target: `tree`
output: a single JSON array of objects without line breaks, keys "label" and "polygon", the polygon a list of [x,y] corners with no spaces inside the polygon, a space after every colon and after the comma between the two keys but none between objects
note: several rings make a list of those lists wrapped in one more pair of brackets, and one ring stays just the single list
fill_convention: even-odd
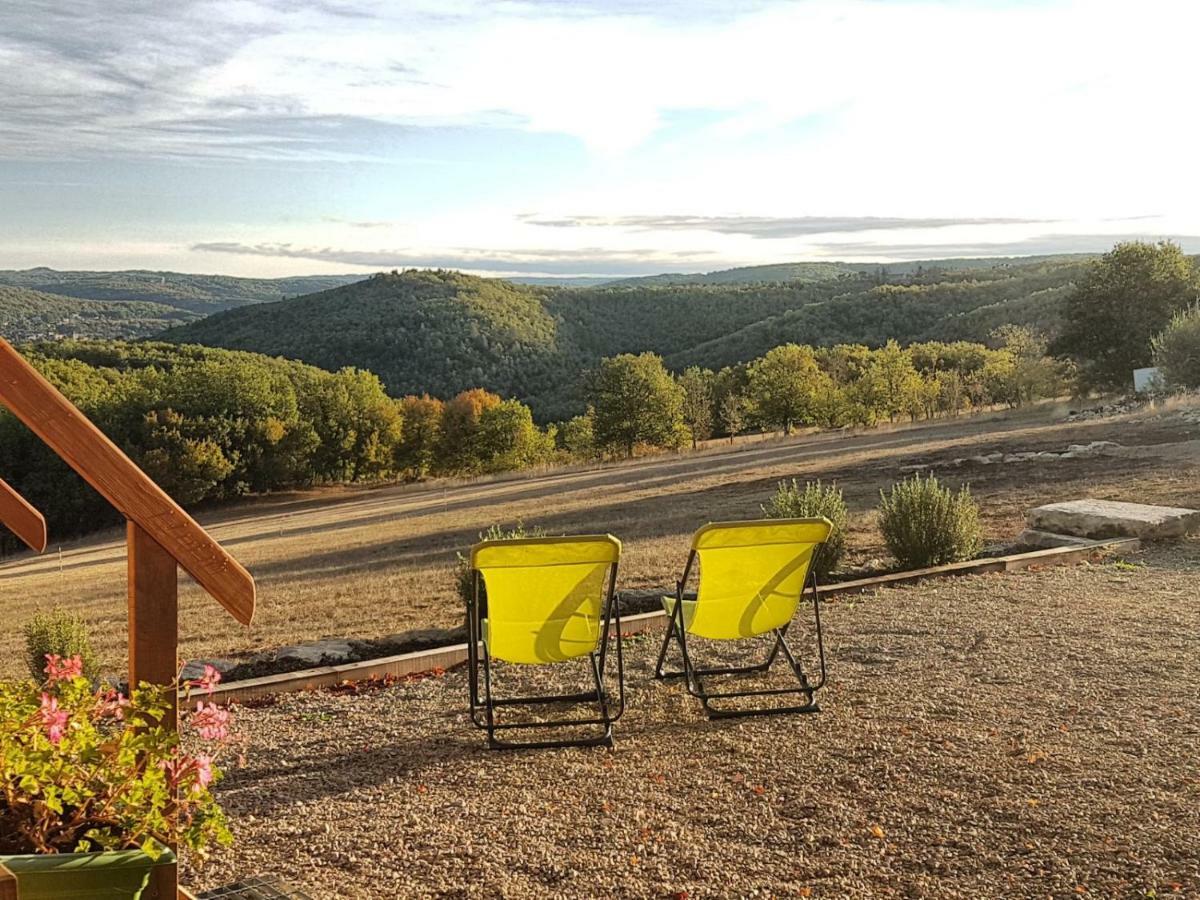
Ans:
[{"label": "tree", "polygon": [[441,401],[426,394],[419,396],[407,396],[400,402],[404,423],[403,436],[396,453],[396,467],[415,480],[426,478],[434,467],[441,438],[441,427],[444,405]]},{"label": "tree", "polygon": [[757,414],[765,424],[783,429],[785,434],[790,434],[793,424],[812,422],[814,395],[819,373],[812,347],[794,344],[784,344],[771,350],[749,366],[749,397]]},{"label": "tree", "polygon": [[485,409],[480,413],[475,438],[475,449],[484,470],[492,472],[514,470],[549,461],[553,453],[553,440],[535,426],[529,407],[513,398]]},{"label": "tree", "polygon": [[1194,304],[1175,314],[1166,328],[1153,342],[1154,362],[1160,368],[1162,377],[1169,386],[1191,389],[1200,388],[1200,304]]},{"label": "tree", "polygon": [[1150,365],[1152,354],[1151,339],[1165,329],[1172,316],[1200,297],[1200,273],[1178,245],[1164,240],[1157,245],[1143,242],[1120,243],[1091,267],[1065,302],[1065,328],[1050,350],[1056,355],[1070,357],[1078,363],[1085,385],[1102,388],[1128,387],[1134,369]]},{"label": "tree", "polygon": [[813,419],[819,425],[825,428],[839,428],[849,423],[851,419],[850,402],[843,387],[836,382],[834,378],[824,372],[819,372],[813,395]]},{"label": "tree", "polygon": [[745,424],[746,408],[746,395],[748,383],[747,367],[743,364],[723,368],[714,376],[712,386],[714,421],[721,432],[733,439],[741,431]]},{"label": "tree", "polygon": [[477,472],[482,468],[483,460],[476,441],[480,418],[485,411],[499,406],[503,402],[499,396],[480,388],[474,388],[460,393],[444,405],[441,426],[441,439],[438,455],[438,470],[451,473],[460,472],[468,473]]},{"label": "tree", "polygon": [[722,428],[727,434],[731,444],[744,427],[745,411],[745,399],[739,394],[731,391],[724,394],[720,402],[718,417]]},{"label": "tree", "polygon": [[875,414],[887,415],[893,423],[899,414],[919,408],[922,382],[912,363],[911,354],[900,347],[896,341],[890,339],[885,346],[872,352],[869,363],[860,381],[864,389],[862,399]]},{"label": "tree", "polygon": [[576,416],[561,425],[557,434],[559,445],[573,458],[583,460],[591,460],[596,459],[598,455],[594,429],[595,414],[593,409],[589,407],[585,415]]},{"label": "tree", "polygon": [[214,440],[187,437],[184,432],[186,425],[182,416],[170,409],[148,413],[146,417],[147,445],[141,454],[139,461],[143,469],[180,504],[193,504],[211,496],[218,485],[231,474],[233,467]]},{"label": "tree", "polygon": [[713,434],[713,383],[715,377],[713,371],[693,366],[685,370],[678,378],[678,382],[683,391],[683,402],[682,413],[684,421],[691,431],[693,449],[700,440],[707,440]]},{"label": "tree", "polygon": [[1061,387],[1061,379],[1058,366],[1046,356],[1047,341],[1027,327],[1009,324],[999,327],[991,335],[1002,344],[1002,352],[1008,353],[1012,360],[1007,379],[1000,382],[1004,400],[1014,406],[1030,403],[1037,399],[1056,394]]},{"label": "tree", "polygon": [[627,457],[632,457],[636,446],[642,444],[664,447],[677,447],[686,430],[683,420],[683,391],[666,370],[660,357],[652,353],[643,353],[639,355],[625,354],[603,360],[590,379],[590,400],[595,411],[594,432],[598,446],[623,451]]}]

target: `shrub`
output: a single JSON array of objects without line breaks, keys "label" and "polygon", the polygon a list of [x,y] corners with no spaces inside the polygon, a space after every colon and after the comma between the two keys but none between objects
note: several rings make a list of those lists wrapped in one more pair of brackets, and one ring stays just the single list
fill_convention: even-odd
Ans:
[{"label": "shrub", "polygon": [[[197,751],[184,750],[177,730],[164,724],[176,687],[137,686],[128,697],[110,689],[95,690],[82,673],[82,659],[53,656],[38,679],[0,683],[0,786],[0,853],[47,854],[142,847],[153,857],[159,853],[155,840],[171,836],[202,859],[209,845],[230,843],[232,838],[210,788],[222,775],[214,760],[228,740],[228,711],[202,701],[183,721],[197,732]],[[215,671],[190,686],[210,691],[219,677]]]},{"label": "shrub", "polygon": [[1200,302],[1175,314],[1164,331],[1153,340],[1154,362],[1167,384],[1172,387],[1181,387],[1191,389],[1200,388]]},{"label": "shrub", "polygon": [[779,482],[777,491],[761,509],[768,518],[789,518],[826,517],[832,524],[834,529],[817,558],[816,576],[823,581],[837,566],[845,552],[847,517],[847,510],[841,489],[835,485],[825,486],[819,481],[806,483],[801,487],[798,480]]},{"label": "shrub", "polygon": [[[479,540],[500,540],[541,537],[545,536],[545,530],[538,526],[526,529],[522,520],[518,520],[513,528],[506,530],[495,523],[479,535]],[[458,566],[456,576],[457,590],[465,606],[471,601],[473,594],[473,579],[469,556],[459,552],[457,556]],[[481,584],[480,599],[482,608],[486,609],[486,592]]]},{"label": "shrub", "polygon": [[47,654],[53,654],[63,658],[79,657],[82,662],[82,674],[92,682],[97,682],[99,675],[97,664],[85,623],[78,615],[58,610],[50,612],[38,612],[24,627],[24,634],[28,669],[35,680],[41,681],[47,662]]},{"label": "shrub", "polygon": [[974,558],[983,545],[977,507],[966,485],[956,494],[943,487],[931,473],[925,480],[918,475],[894,485],[889,493],[881,492],[879,526],[888,548],[904,568],[918,568]]}]

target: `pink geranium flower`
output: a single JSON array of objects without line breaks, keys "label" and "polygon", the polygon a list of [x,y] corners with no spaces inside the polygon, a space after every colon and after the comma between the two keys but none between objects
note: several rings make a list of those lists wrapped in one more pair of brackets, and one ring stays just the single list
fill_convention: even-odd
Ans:
[{"label": "pink geranium flower", "polygon": [[129,704],[128,698],[118,691],[110,690],[101,695],[97,711],[100,716],[109,716],[118,720],[123,720],[124,710]]},{"label": "pink geranium flower", "polygon": [[59,709],[57,699],[45,693],[42,693],[39,714],[51,743],[57,745],[64,736],[69,719],[69,714],[64,710]]},{"label": "pink geranium flower", "polygon": [[202,701],[197,703],[197,707],[191,718],[191,722],[203,739],[211,741],[217,741],[224,740],[228,735],[229,712],[214,703],[206,704]]},{"label": "pink geranium flower", "polygon": [[210,664],[205,664],[203,674],[201,678],[190,681],[189,686],[195,689],[203,690],[206,694],[211,695],[222,677],[220,671]]},{"label": "pink geranium flower", "polygon": [[82,675],[83,671],[83,665],[81,657],[77,655],[64,659],[57,654],[49,653],[45,655],[46,662],[45,671],[48,683],[52,685],[62,681],[66,681]]},{"label": "pink geranium flower", "polygon": [[196,791],[206,789],[214,780],[213,762],[210,756],[204,755],[198,755],[194,761],[196,776]]}]

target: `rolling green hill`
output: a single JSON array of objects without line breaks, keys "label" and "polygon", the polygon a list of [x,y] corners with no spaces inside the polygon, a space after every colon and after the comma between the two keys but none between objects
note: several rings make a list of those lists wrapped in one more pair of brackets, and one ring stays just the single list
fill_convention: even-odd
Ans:
[{"label": "rolling green hill", "polygon": [[363,278],[359,275],[305,276],[274,279],[258,279],[137,270],[123,271],[61,271],[41,267],[27,270],[0,270],[0,285],[23,288],[74,298],[108,301],[143,301],[157,303],[203,315],[248,304],[274,301],[352,283]]},{"label": "rolling green hill", "polygon": [[845,341],[879,345],[891,337],[903,342],[936,339],[984,340],[995,327],[1010,322],[1033,325],[1053,335],[1062,298],[1086,263],[1087,256],[994,261],[986,266],[975,260],[904,264],[897,273],[875,265],[823,278],[674,285],[634,283],[586,288],[555,288],[519,285],[444,271],[417,271],[376,275],[368,280],[294,299],[231,310],[166,332],[163,339],[247,350],[295,358],[329,369],[351,364],[377,372],[393,394],[428,392],[443,398],[476,385],[526,401],[544,421],[564,417],[579,409],[578,376],[602,357],[647,349],[663,355],[674,369],[693,364],[716,367],[747,361],[788,340],[822,346]]},{"label": "rolling green hill", "polygon": [[149,336],[171,326],[183,324],[198,318],[198,314],[162,304],[138,301],[124,302],[103,302],[59,296],[26,289],[0,285],[0,335],[12,342],[66,337],[117,338],[140,338]]}]

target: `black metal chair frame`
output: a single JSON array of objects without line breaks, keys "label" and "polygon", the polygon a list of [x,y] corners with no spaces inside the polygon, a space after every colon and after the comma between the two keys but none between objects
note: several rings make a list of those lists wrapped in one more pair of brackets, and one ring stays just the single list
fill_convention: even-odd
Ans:
[{"label": "black metal chair frame", "polygon": [[[699,667],[694,664],[688,649],[684,616],[684,589],[697,557],[695,549],[690,552],[682,578],[677,582],[675,606],[669,619],[655,669],[655,677],[659,679],[684,678],[689,693],[700,700],[709,719],[792,713],[813,713],[821,711],[814,694],[825,685],[827,674],[820,615],[820,599],[815,570],[821,548],[819,544],[814,550],[807,579],[813,604],[817,647],[820,673],[816,682],[810,682],[801,664],[786,641],[786,634],[791,622],[772,630],[776,640],[764,662],[744,666],[726,667]],[[800,687],[788,688],[714,692],[705,688],[704,679],[711,676],[726,676],[767,672],[781,651]],[[807,698],[803,704],[796,705],[738,708],[723,708],[712,705],[713,700],[726,700],[749,697],[798,695]],[[677,671],[663,670],[667,653],[673,638],[680,648],[684,669]],[[800,601],[804,599],[804,588],[802,584]]]},{"label": "black metal chair frame", "polygon": [[[472,724],[487,732],[489,749],[538,749],[577,746],[613,746],[612,726],[625,710],[624,669],[621,635],[620,600],[615,588],[618,566],[613,562],[607,587],[603,629],[598,652],[587,655],[595,688],[572,694],[497,698],[492,693],[491,657],[480,632],[484,609],[480,599],[481,572],[474,570],[472,597],[467,610],[470,711]],[[599,717],[548,720],[541,722],[497,722],[496,709],[503,706],[535,706],[555,703],[596,704],[599,708]],[[522,741],[500,740],[496,733],[520,730],[586,727],[602,726],[600,732],[576,738]],[[611,706],[611,699],[604,683],[605,667],[610,640],[615,640],[617,668],[618,695],[615,713]],[[479,692],[481,670],[483,677],[483,697]]]}]

